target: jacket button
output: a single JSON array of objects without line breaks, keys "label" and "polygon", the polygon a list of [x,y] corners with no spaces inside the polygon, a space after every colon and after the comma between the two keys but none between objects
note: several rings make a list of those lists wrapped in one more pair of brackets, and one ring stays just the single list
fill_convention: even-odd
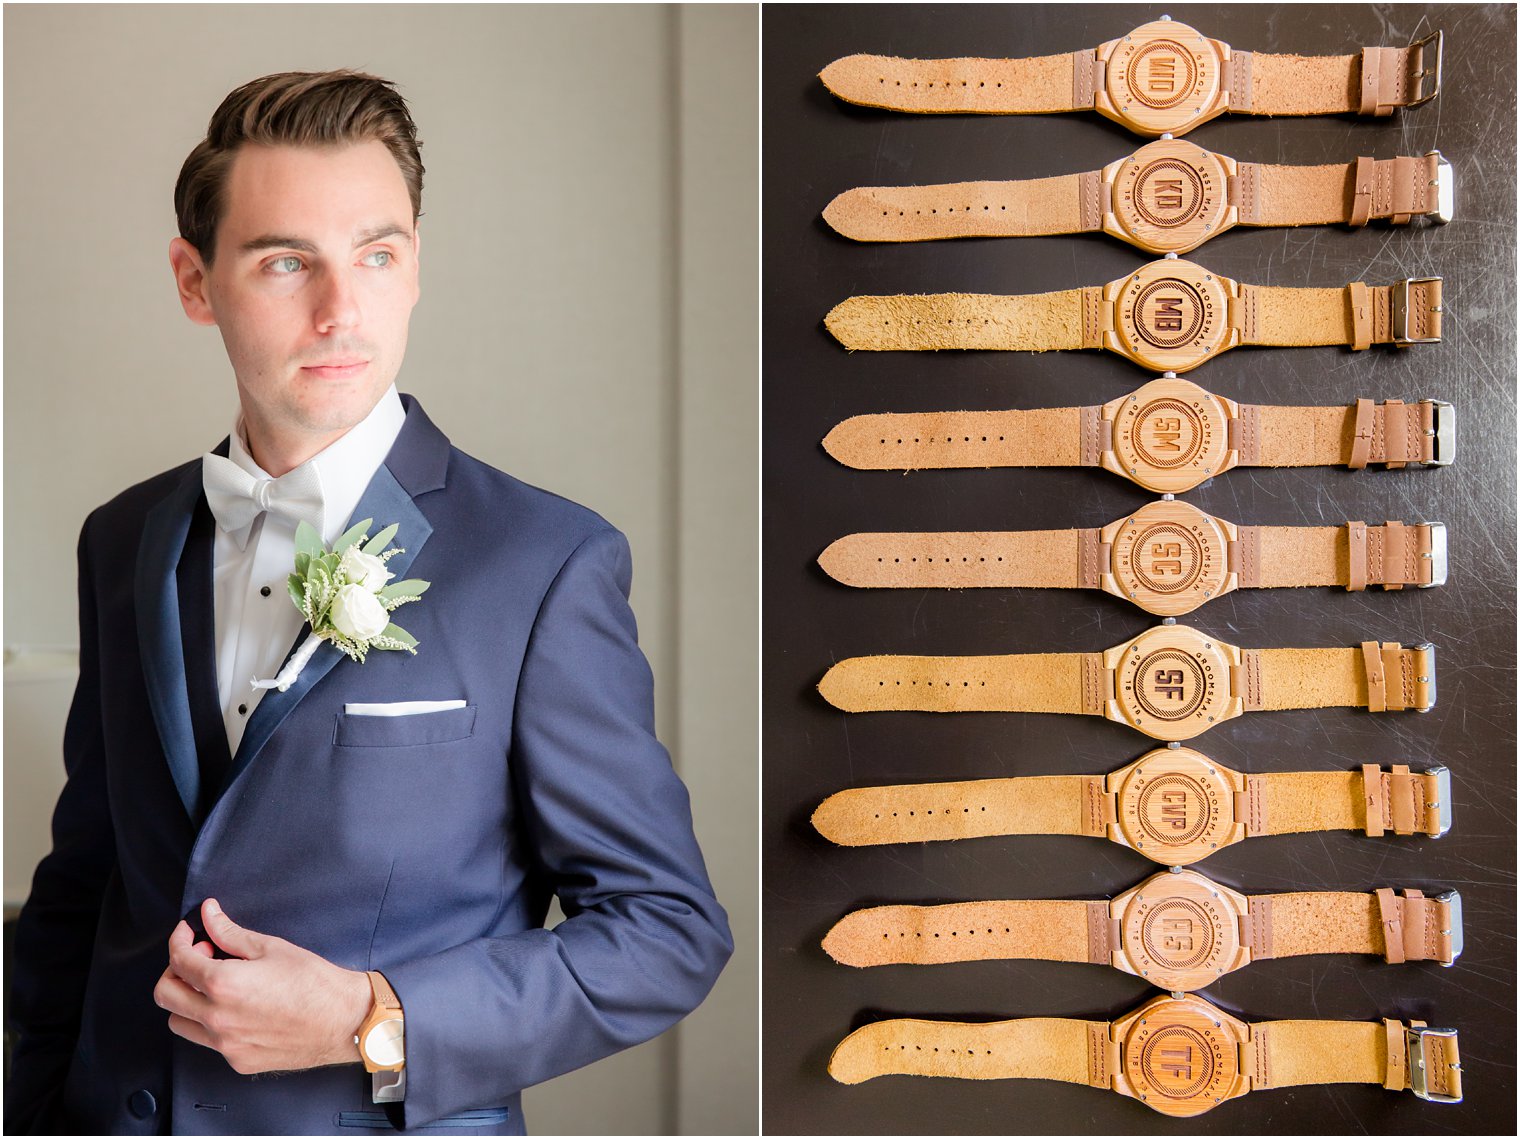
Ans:
[{"label": "jacket button", "polygon": [[148,1090],[140,1089],[131,1094],[128,1100],[128,1106],[133,1116],[139,1119],[146,1119],[156,1113],[156,1099]]},{"label": "jacket button", "polygon": [[271,588],[267,585],[261,587],[260,592],[261,596],[266,597],[270,596],[271,592]]}]

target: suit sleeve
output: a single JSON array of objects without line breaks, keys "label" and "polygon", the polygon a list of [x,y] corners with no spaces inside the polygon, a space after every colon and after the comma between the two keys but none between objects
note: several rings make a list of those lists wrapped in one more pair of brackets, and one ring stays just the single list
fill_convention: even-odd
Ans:
[{"label": "suit sleeve", "polygon": [[628,600],[632,565],[625,537],[609,527],[595,532],[570,555],[544,599],[529,641],[517,692],[509,769],[536,856],[555,885],[566,920],[554,928],[474,941],[385,971],[406,1010],[406,1125],[411,1128],[460,1110],[493,1105],[524,1088],[651,1038],[681,1018],[704,999],[733,948],[725,913],[714,897],[692,829],[688,795],[654,733],[652,675],[639,646]]},{"label": "suit sleeve", "polygon": [[114,835],[107,798],[101,713],[97,613],[88,546],[90,522],[87,518],[78,543],[78,597],[80,632],[79,676],[64,732],[64,760],[67,778],[52,819],[53,848],[35,871],[32,888],[15,929],[8,1023],[19,1033],[5,1096],[5,1131],[13,1134],[43,1130],[66,1076],[77,1041],[96,928],[105,891],[116,865]]}]

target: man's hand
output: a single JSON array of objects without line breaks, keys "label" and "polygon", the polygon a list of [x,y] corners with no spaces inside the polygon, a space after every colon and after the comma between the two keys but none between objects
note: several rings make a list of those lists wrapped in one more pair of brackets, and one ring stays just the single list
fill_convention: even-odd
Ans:
[{"label": "man's hand", "polygon": [[181,920],[168,940],[169,963],[154,989],[155,1002],[170,1013],[168,1026],[176,1035],[220,1052],[237,1073],[248,1074],[360,1062],[353,1038],[371,1006],[371,987],[366,974],[341,968],[285,940],[241,928],[225,915],[213,898],[202,904],[202,917],[208,935],[231,959],[214,959],[211,942],[196,942],[188,924]]}]

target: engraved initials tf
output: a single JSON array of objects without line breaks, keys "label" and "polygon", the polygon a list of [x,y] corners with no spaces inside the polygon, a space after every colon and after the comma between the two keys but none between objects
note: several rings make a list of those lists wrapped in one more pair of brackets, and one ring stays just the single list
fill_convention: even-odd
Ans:
[{"label": "engraved initials tf", "polygon": [[1185,1046],[1181,1048],[1164,1048],[1160,1049],[1162,1071],[1180,1080],[1192,1080],[1192,1070],[1191,1046]]},{"label": "engraved initials tf", "polygon": [[1183,327],[1182,297],[1158,297],[1156,314],[1153,319],[1153,328],[1159,332],[1170,332],[1181,331]]}]

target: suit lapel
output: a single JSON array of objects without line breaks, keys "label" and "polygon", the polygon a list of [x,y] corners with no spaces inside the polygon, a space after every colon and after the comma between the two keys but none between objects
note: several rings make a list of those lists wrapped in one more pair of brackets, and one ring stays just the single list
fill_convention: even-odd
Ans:
[{"label": "suit lapel", "polygon": [[[392,523],[400,524],[395,542],[406,551],[390,559],[386,567],[401,581],[433,531],[430,522],[413,501],[413,496],[443,486],[449,443],[410,396],[401,396],[408,413],[406,423],[386,459],[367,486],[347,524],[372,518],[371,536]],[[252,763],[278,727],[335,665],[347,659],[341,651],[325,641],[305,666],[296,682],[285,693],[273,688],[266,692],[251,716],[235,756],[228,779],[229,786]],[[304,625],[281,663],[305,641],[310,629]]]},{"label": "suit lapel", "polygon": [[176,570],[186,541],[196,503],[202,493],[202,464],[198,461],[189,464],[181,481],[145,518],[134,583],[140,653],[150,708],[177,791],[189,817],[196,818],[201,785],[185,667]]},{"label": "suit lapel", "polygon": [[203,493],[197,498],[185,545],[176,573],[182,641],[189,704],[200,779],[197,822],[205,816],[225,780],[231,761],[218,684],[214,575],[215,521]]}]

